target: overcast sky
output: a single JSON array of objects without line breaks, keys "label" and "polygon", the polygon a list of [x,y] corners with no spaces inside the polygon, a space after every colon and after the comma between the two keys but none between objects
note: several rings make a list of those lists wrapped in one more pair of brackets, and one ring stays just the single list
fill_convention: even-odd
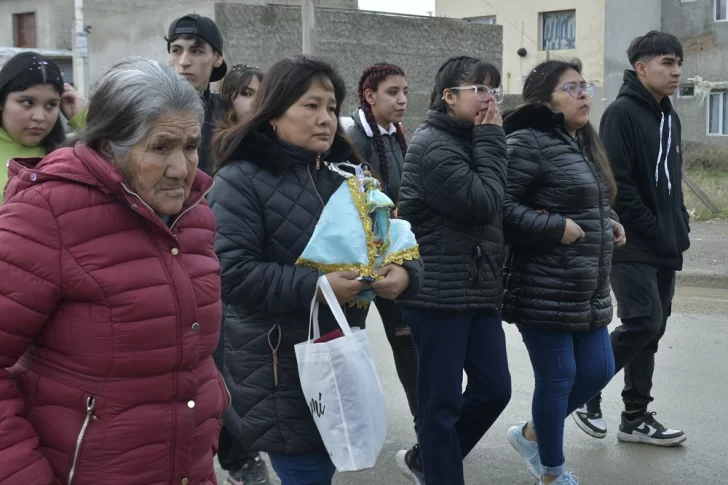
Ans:
[{"label": "overcast sky", "polygon": [[359,0],[359,8],[363,10],[383,11],[388,12],[413,14],[424,15],[428,15],[428,11],[432,11],[434,16],[435,4],[435,0]]}]

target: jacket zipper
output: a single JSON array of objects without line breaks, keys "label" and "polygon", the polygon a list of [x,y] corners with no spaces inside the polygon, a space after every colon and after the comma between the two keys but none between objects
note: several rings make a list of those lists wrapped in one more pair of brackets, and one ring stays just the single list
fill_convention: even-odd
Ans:
[{"label": "jacket zipper", "polygon": [[[587,164],[597,184],[599,196],[599,209],[600,219],[604,220],[604,215],[602,205],[603,191],[598,174],[593,167],[594,162],[589,159],[584,151],[579,146],[579,150]],[[602,267],[602,256],[604,252],[605,241],[604,236],[604,232],[602,229],[601,247],[598,264],[597,275],[597,280],[600,276]],[[611,217],[608,217],[611,226],[613,224]],[[611,233],[613,233],[613,228]]]},{"label": "jacket zipper", "polygon": [[232,403],[232,396],[230,391],[221,372],[218,368],[218,372],[220,379],[227,394],[229,399],[229,401],[228,405],[225,410],[226,411],[231,407]]},{"label": "jacket zipper", "polygon": [[473,275],[471,275],[471,282],[473,285],[477,285],[479,281],[480,264],[482,255],[482,251],[480,245],[475,246],[475,252],[476,254],[474,267],[473,271]]},{"label": "jacket zipper", "polygon": [[[314,190],[316,193],[321,203],[322,207],[325,207],[325,204],[316,186],[316,184],[311,173],[310,169],[310,165],[307,165],[307,172],[312,183]],[[319,159],[317,156],[317,164]]]},{"label": "jacket zipper", "polygon": [[[184,215],[201,203],[203,199],[207,196],[214,186],[214,180],[212,185],[206,190],[198,200],[179,215],[169,228],[170,231]],[[143,200],[139,195],[127,188],[125,184],[122,183],[122,188],[129,194],[133,196],[139,200],[150,212],[154,213],[154,210],[147,204]]]},{"label": "jacket zipper", "polygon": [[93,414],[96,402],[93,396],[89,396],[86,401],[86,415],[80,430],[76,441],[72,464],[68,477],[68,485],[71,485],[76,472],[77,464],[84,438],[88,428],[89,422],[98,418]]}]

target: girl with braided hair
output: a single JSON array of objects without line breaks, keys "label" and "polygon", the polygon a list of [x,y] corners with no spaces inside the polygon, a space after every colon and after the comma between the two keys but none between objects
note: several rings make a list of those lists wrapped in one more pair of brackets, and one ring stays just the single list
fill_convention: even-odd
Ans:
[{"label": "girl with braided hair", "polygon": [[373,173],[380,181],[385,193],[397,204],[402,168],[407,147],[401,123],[406,113],[408,89],[407,80],[403,69],[396,65],[380,63],[369,66],[363,71],[358,84],[357,93],[360,106],[352,116],[354,123],[347,131],[361,157],[368,163]]},{"label": "girl with braided hair", "polygon": [[[384,191],[396,205],[398,200],[402,170],[407,147],[401,123],[406,113],[407,105],[408,86],[404,71],[401,67],[390,64],[374,64],[364,70],[359,80],[357,92],[360,106],[353,114],[354,125],[348,128],[347,133],[360,156],[369,166],[371,171],[380,181]],[[405,392],[412,415],[416,419],[417,409],[416,381],[417,377],[417,354],[409,329],[402,319],[401,311],[393,300],[377,297],[375,304],[382,320],[386,335],[392,349],[397,373]]]},{"label": "girl with braided hair", "polygon": [[[399,217],[411,223],[425,266],[425,282],[417,296],[399,299],[405,323],[409,326],[418,353],[417,386],[419,455],[412,450],[400,451],[397,460],[403,473],[417,484],[435,485],[464,485],[462,461],[481,439],[505,408],[511,397],[511,383],[507,360],[505,338],[499,309],[503,295],[502,278],[504,259],[502,216],[507,179],[506,139],[498,104],[503,98],[498,69],[484,60],[463,56],[448,59],[436,74],[430,109],[423,123],[414,134],[405,158],[398,205]],[[462,393],[463,370],[468,376],[467,389]]]}]

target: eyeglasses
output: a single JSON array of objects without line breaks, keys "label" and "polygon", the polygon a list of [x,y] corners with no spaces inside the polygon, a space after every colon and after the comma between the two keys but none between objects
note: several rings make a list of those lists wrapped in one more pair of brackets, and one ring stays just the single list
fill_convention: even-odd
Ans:
[{"label": "eyeglasses", "polygon": [[592,98],[595,93],[596,84],[593,82],[582,84],[573,82],[564,84],[561,88],[556,89],[555,92],[564,91],[574,98],[578,99],[582,97],[582,94],[585,93],[588,98]]},{"label": "eyeglasses", "polygon": [[474,90],[476,94],[477,99],[481,101],[487,101],[492,96],[496,102],[496,103],[500,104],[504,99],[505,93],[502,88],[490,88],[484,85],[474,85],[468,86],[452,87],[447,89],[454,91],[461,91]]}]

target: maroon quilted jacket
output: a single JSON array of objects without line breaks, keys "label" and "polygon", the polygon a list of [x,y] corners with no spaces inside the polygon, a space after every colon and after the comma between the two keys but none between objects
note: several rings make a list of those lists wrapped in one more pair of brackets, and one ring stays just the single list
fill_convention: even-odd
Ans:
[{"label": "maroon quilted jacket", "polygon": [[189,197],[178,219],[169,227],[124,185],[119,172],[94,152],[81,144],[56,151],[42,161],[19,160],[10,162],[10,179],[0,211],[0,485],[160,485],[215,484],[213,462],[222,415],[231,400],[211,355],[218,342],[221,317],[219,266],[213,247],[215,220],[204,198],[213,181],[199,170]]}]

